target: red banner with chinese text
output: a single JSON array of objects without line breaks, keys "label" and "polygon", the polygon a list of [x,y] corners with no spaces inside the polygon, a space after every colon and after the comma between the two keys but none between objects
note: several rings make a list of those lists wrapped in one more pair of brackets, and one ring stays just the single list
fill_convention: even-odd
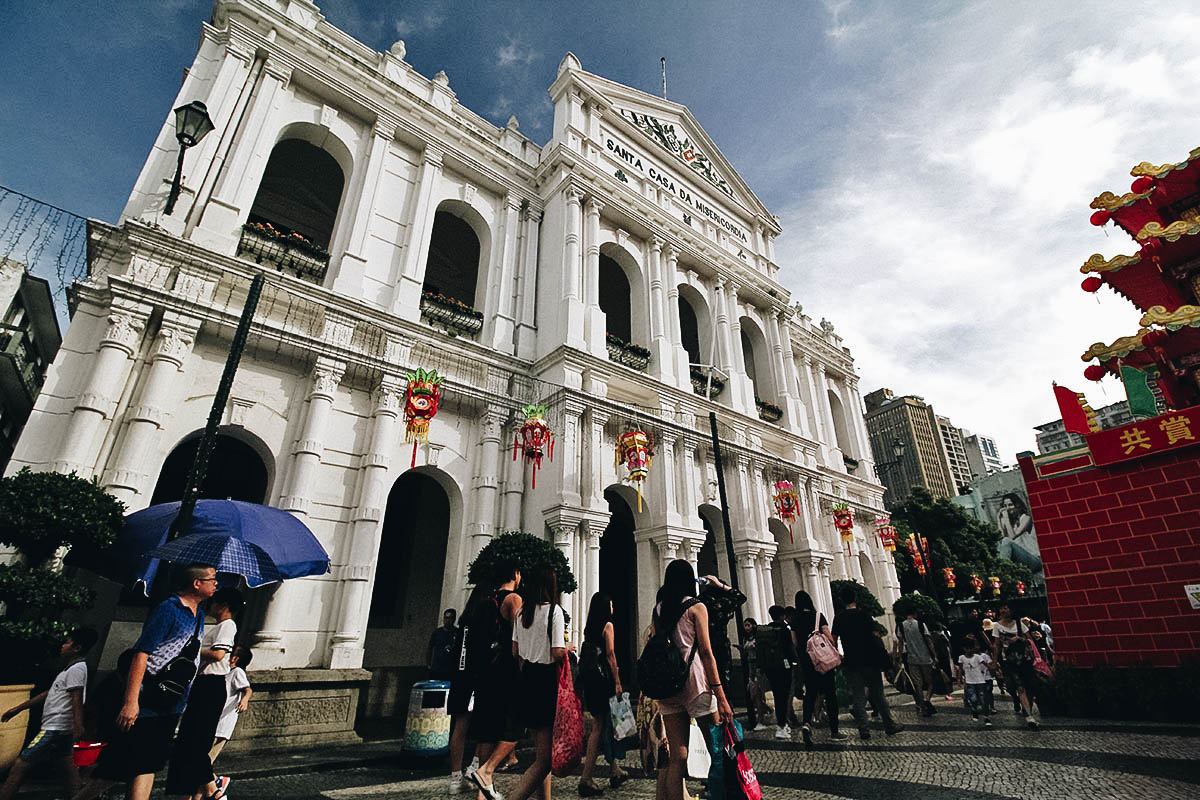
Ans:
[{"label": "red banner with chinese text", "polygon": [[1200,443],[1200,405],[1185,409],[1170,411],[1154,418],[1139,421],[1119,427],[1100,431],[1085,436],[1095,464],[1106,465],[1135,459]]}]

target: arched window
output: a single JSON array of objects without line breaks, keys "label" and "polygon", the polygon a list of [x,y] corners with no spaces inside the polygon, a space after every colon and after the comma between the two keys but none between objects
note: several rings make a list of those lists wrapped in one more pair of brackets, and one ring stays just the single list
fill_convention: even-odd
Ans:
[{"label": "arched window", "polygon": [[756,323],[748,317],[742,317],[740,321],[742,351],[747,376],[752,384],[759,416],[767,421],[776,422],[782,417],[782,410],[778,404],[778,397],[769,361],[770,355],[765,338]]},{"label": "arched window", "polygon": [[246,224],[238,252],[251,254],[259,263],[268,263],[319,282],[323,280],[327,269],[331,242],[346,178],[342,166],[329,152],[301,138],[284,138],[276,144],[269,158]]},{"label": "arched window", "polygon": [[271,154],[249,216],[249,222],[265,222],[286,233],[297,233],[324,249],[329,248],[346,176],[332,155],[310,143],[299,139],[285,139],[277,144]]},{"label": "arched window", "polygon": [[481,247],[479,239],[470,225],[462,218],[445,210],[438,210],[435,215],[423,288],[424,292],[441,295],[458,301],[470,307],[474,307],[480,260]]},{"label": "arched window", "polygon": [[[712,319],[703,295],[691,286],[682,283],[678,288],[678,308],[681,342],[688,355],[692,385],[697,394],[703,395],[706,388],[710,386],[708,368],[715,365],[712,343]],[[710,397],[715,398],[721,396],[725,383],[723,373],[713,372]]]},{"label": "arched window", "polygon": [[631,291],[629,281],[622,267],[613,258],[602,252],[599,257],[599,306],[606,316],[607,332],[627,343],[632,341]]}]

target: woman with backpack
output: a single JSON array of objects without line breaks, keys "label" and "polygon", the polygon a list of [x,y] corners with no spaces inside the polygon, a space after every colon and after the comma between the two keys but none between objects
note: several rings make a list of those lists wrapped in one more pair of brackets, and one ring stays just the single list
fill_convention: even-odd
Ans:
[{"label": "woman with backpack", "polygon": [[521,777],[509,800],[524,800],[540,789],[541,800],[551,800],[551,762],[552,734],[557,708],[560,665],[570,648],[566,643],[565,613],[561,606],[556,574],[552,565],[544,564],[534,569],[525,586],[523,607],[513,627],[512,650],[518,664],[516,707],[518,721],[527,727],[534,740],[535,760]]},{"label": "woman with backpack", "polygon": [[1017,697],[1030,729],[1037,730],[1040,726],[1033,709],[1030,694],[1036,686],[1036,680],[1028,628],[1014,618],[1008,605],[1004,604],[998,609],[997,618],[992,627],[993,637],[993,662],[998,665],[1008,690]]},{"label": "woman with backpack", "polygon": [[[478,769],[468,769],[464,776],[478,789],[480,800],[498,800],[493,785],[494,774],[513,752],[520,732],[514,717],[513,689],[517,675],[512,643],[514,624],[522,609],[522,596],[516,592],[521,585],[522,575],[518,564],[511,562],[501,565],[497,574],[498,588],[478,604],[472,614],[472,630],[467,639],[467,656],[474,685],[474,703],[468,735],[478,743],[477,751],[482,762]],[[451,794],[455,790],[451,781]]]},{"label": "woman with backpack", "polygon": [[813,746],[811,725],[818,698],[823,696],[830,730],[830,742],[846,742],[850,738],[839,732],[839,709],[836,690],[836,666],[822,673],[817,670],[808,651],[808,641],[813,637],[823,637],[830,647],[835,647],[830,625],[825,617],[817,611],[810,595],[804,589],[795,593],[796,625],[794,632],[797,640],[795,648],[798,660],[802,668],[804,686],[803,703],[803,717],[801,731],[806,748],[811,750]]},{"label": "woman with backpack", "polygon": [[[598,592],[592,596],[580,651],[578,684],[581,690],[585,710],[592,716],[593,723],[587,740],[582,775],[578,790],[580,797],[595,797],[603,794],[603,789],[594,783],[593,774],[601,743],[611,743],[613,734],[609,699],[623,694],[615,648],[615,635],[612,600],[606,593]],[[629,776],[620,768],[619,761],[624,755],[623,748],[608,752],[611,769],[609,787],[615,789],[627,780]]]},{"label": "woman with backpack", "polygon": [[[697,579],[690,562],[678,558],[667,566],[662,587],[658,592],[652,620],[653,637],[667,635],[681,654],[686,673],[675,677],[683,679],[683,688],[677,695],[659,700],[669,747],[669,759],[657,785],[656,800],[683,800],[691,718],[695,718],[703,730],[732,719],[732,710],[723,690],[708,631],[708,611],[697,599]],[[639,677],[643,662],[639,661]]]}]

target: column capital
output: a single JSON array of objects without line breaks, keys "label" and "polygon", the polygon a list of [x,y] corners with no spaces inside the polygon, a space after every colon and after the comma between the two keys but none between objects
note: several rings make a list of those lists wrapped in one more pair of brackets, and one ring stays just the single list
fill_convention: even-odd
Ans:
[{"label": "column capital", "polygon": [[813,360],[810,354],[806,352],[801,352],[800,357],[801,363],[806,367],[812,367]]},{"label": "column capital", "polygon": [[649,241],[651,252],[661,252],[664,244],[663,240],[656,236],[652,236]]},{"label": "column capital", "polygon": [[422,154],[423,163],[440,169],[443,165],[443,160],[444,154],[442,150],[436,146],[431,144],[426,144]]},{"label": "column capital", "polygon": [[374,415],[379,416],[385,415],[395,417],[399,415],[402,400],[406,387],[402,379],[397,376],[385,375],[373,393],[374,406],[373,411]]},{"label": "column capital", "polygon": [[380,115],[377,119],[372,129],[372,134],[374,138],[382,139],[387,143],[391,142],[394,138],[399,124],[397,120],[389,116]]},{"label": "column capital", "polygon": [[589,195],[586,200],[586,213],[590,216],[598,216],[604,207],[605,206],[604,202],[600,200],[594,195]]},{"label": "column capital", "polygon": [[119,307],[114,305],[111,310],[107,319],[108,324],[100,343],[101,347],[110,347],[124,351],[127,357],[132,357],[136,352],[142,336],[149,314],[148,310],[144,311],[140,308],[131,308]]},{"label": "column capital", "polygon": [[663,248],[663,252],[668,264],[675,265],[680,254],[679,248],[672,244],[668,243]]},{"label": "column capital", "polygon": [[178,368],[182,367],[183,361],[192,348],[200,324],[198,320],[170,320],[164,319],[154,343],[151,359],[170,362]]},{"label": "column capital", "polygon": [[813,365],[816,371],[821,377],[825,377],[826,373],[826,368],[824,363],[820,361],[814,361]]},{"label": "column capital", "polygon": [[583,189],[571,183],[565,188],[564,193],[568,204],[577,206],[581,204],[585,196]]},{"label": "column capital", "polygon": [[318,360],[311,373],[312,385],[309,395],[310,399],[322,398],[332,400],[337,387],[340,383],[346,368],[346,363],[322,357]]},{"label": "column capital", "polygon": [[510,213],[519,213],[521,210],[522,204],[525,200],[512,192],[507,192],[504,197],[504,206],[506,211]]}]

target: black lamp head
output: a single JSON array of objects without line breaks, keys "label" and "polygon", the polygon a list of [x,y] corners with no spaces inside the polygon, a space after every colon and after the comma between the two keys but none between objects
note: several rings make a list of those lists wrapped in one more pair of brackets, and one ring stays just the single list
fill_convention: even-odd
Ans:
[{"label": "black lamp head", "polygon": [[176,120],[176,136],[182,147],[190,147],[196,144],[215,127],[208,114],[205,104],[199,101],[192,102],[174,109]]}]

